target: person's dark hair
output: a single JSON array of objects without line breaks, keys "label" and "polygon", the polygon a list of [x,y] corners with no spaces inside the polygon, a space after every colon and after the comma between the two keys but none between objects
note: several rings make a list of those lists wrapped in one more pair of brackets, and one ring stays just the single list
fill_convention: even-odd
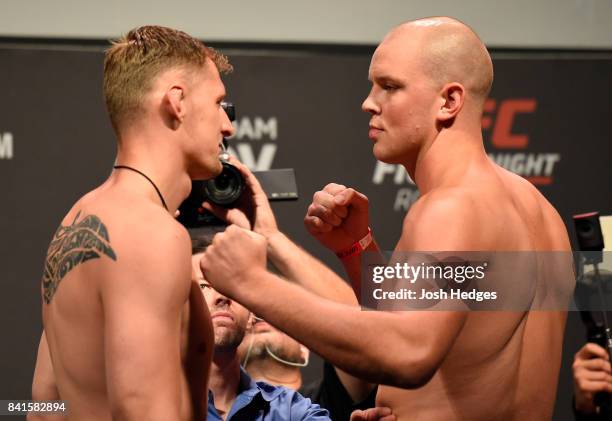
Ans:
[{"label": "person's dark hair", "polygon": [[191,239],[192,249],[192,255],[198,254],[199,253],[203,253],[206,249],[212,242],[212,239],[204,238],[193,238]]},{"label": "person's dark hair", "polygon": [[225,226],[209,226],[200,228],[190,229],[189,231],[192,247],[192,255],[204,252],[208,246],[212,244],[213,239],[216,234],[225,230]]},{"label": "person's dark hair", "polygon": [[[211,226],[199,228],[189,230],[192,248],[192,255],[203,253],[212,243],[213,239],[216,234],[225,230],[225,226]],[[267,265],[267,270],[279,276],[284,276],[268,258]]]}]

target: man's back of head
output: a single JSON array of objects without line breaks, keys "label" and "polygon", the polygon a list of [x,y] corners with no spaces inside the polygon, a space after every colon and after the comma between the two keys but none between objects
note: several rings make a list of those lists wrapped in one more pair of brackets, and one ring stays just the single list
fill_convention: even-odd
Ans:
[{"label": "man's back of head", "polygon": [[159,26],[143,26],[134,29],[118,40],[106,51],[104,63],[104,96],[108,112],[115,131],[119,134],[123,128],[145,112],[145,98],[157,76],[170,69],[180,69],[188,75],[191,70],[201,70],[210,59],[220,73],[230,72],[232,68],[225,56],[206,46],[200,41],[181,31]]}]

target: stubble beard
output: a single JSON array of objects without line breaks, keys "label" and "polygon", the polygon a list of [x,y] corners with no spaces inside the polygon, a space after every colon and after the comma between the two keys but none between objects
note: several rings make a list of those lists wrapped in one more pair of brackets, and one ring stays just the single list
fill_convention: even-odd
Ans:
[{"label": "stubble beard", "polygon": [[[215,331],[215,347],[230,349],[235,349],[239,346],[243,339],[245,334],[244,330],[230,330],[225,328],[221,331]],[[217,330],[221,330],[221,328],[217,328]]]}]

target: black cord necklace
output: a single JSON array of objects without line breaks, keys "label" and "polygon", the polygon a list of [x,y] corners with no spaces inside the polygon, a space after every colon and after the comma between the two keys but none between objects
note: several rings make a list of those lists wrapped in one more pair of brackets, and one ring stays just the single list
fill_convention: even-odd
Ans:
[{"label": "black cord necklace", "polygon": [[125,169],[133,171],[139,174],[149,181],[154,188],[158,195],[161,201],[164,208],[168,211],[168,208],[164,199],[160,191],[156,185],[147,175],[140,171],[136,169],[129,166],[123,165],[116,165],[112,167],[115,169]]}]

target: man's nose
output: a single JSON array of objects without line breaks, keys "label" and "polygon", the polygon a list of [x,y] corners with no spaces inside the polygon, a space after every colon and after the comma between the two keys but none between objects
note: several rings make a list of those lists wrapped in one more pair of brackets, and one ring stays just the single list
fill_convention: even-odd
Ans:
[{"label": "man's nose", "polygon": [[223,114],[222,133],[224,137],[230,137],[235,134],[235,129],[224,110],[221,111]]},{"label": "man's nose", "polygon": [[372,114],[377,114],[380,112],[380,108],[373,99],[372,97],[372,93],[370,93],[363,102],[361,107],[363,111]]},{"label": "man's nose", "polygon": [[219,293],[215,292],[213,298],[213,303],[215,307],[229,306],[231,304],[231,300],[227,297]]}]

